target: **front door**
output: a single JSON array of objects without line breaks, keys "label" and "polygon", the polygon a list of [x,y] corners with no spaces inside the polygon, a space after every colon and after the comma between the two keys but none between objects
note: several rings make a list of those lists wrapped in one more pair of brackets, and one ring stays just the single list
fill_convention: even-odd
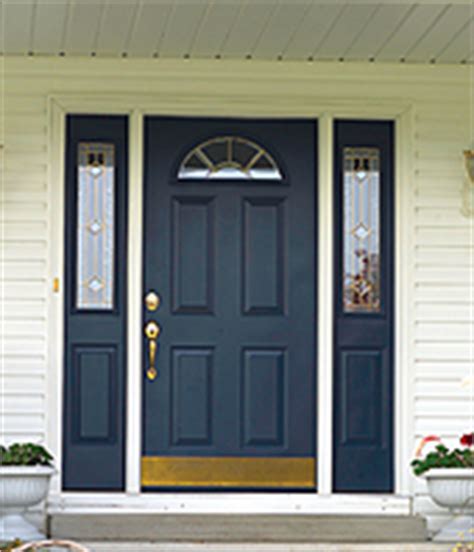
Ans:
[{"label": "front door", "polygon": [[298,120],[285,121],[147,117],[145,121],[143,365],[143,439],[142,482],[143,488],[256,488],[315,489],[315,427],[316,337],[315,318],[316,258],[315,191],[316,123]]}]

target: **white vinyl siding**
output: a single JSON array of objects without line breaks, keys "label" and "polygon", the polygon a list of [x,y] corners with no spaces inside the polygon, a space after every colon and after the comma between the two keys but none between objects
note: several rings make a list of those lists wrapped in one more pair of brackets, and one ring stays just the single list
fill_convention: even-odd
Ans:
[{"label": "white vinyl siding", "polygon": [[[238,114],[248,105],[249,116],[273,114],[275,106],[293,116],[302,116],[323,101],[338,101],[353,113],[369,97],[380,103],[397,102],[412,111],[413,150],[408,161],[410,177],[403,183],[408,199],[403,219],[410,225],[402,230],[409,287],[403,291],[408,322],[406,356],[409,367],[407,411],[414,434],[409,436],[411,445],[424,435],[434,433],[452,441],[463,431],[472,430],[472,389],[461,387],[461,382],[473,368],[473,220],[460,215],[463,178],[462,150],[473,147],[470,124],[473,116],[469,92],[472,69],[465,67],[319,63],[192,61],[66,59],[62,60],[6,58],[4,62],[4,160],[1,202],[1,304],[0,441],[48,439],[48,418],[61,417],[61,411],[50,412],[46,380],[51,361],[52,327],[48,313],[55,298],[52,290],[54,249],[63,236],[51,236],[52,220],[57,216],[53,209],[49,149],[51,126],[48,116],[48,98],[52,95],[84,95],[92,112],[96,111],[94,98],[107,99],[108,111],[114,112],[114,99],[121,95],[136,96],[136,107],[146,110],[147,102],[159,102],[165,115],[181,104],[180,113],[199,115],[218,113],[221,100],[232,101]],[[437,511],[426,497],[424,483],[414,480],[415,510]],[[252,99],[264,97],[269,111],[261,112],[252,107]]]},{"label": "white vinyl siding", "polygon": [[[459,433],[472,431],[474,415],[473,386],[462,385],[464,379],[473,376],[474,346],[473,322],[474,306],[474,220],[461,215],[461,192],[464,177],[462,151],[474,145],[470,131],[473,118],[472,105],[456,105],[450,102],[437,103],[427,102],[418,106],[416,121],[415,155],[418,172],[416,176],[413,280],[414,292],[413,316],[414,410],[415,436],[417,440],[427,435],[438,435],[453,445],[458,444]],[[425,494],[425,482],[419,479],[414,479],[415,511],[430,515],[429,519],[431,530],[439,527],[446,521],[446,511],[436,506]]]},{"label": "white vinyl siding", "polygon": [[2,225],[0,259],[1,281],[0,294],[2,300],[0,310],[2,320],[1,333],[0,408],[0,442],[15,440],[41,440],[45,437],[47,342],[47,284],[48,246],[48,168],[46,116],[46,98],[38,94],[26,94],[8,99],[5,94],[3,105],[4,111],[1,118],[2,129],[1,206],[0,216]]}]

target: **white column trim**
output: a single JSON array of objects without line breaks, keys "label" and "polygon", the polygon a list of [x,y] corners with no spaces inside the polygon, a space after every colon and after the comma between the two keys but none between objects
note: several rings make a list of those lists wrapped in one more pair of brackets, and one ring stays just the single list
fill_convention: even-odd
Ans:
[{"label": "white column trim", "polygon": [[139,494],[141,490],[141,477],[140,466],[142,441],[141,440],[142,369],[141,365],[142,351],[142,281],[143,206],[143,186],[142,182],[143,174],[142,160],[143,140],[143,118],[140,110],[134,110],[131,114],[129,120],[129,174],[128,197],[128,279],[127,302],[127,350],[126,451],[125,455],[126,463],[126,491],[130,494]]},{"label": "white column trim", "polygon": [[317,332],[317,401],[317,448],[316,452],[317,466],[317,483],[318,493],[322,495],[330,495],[332,491],[333,469],[332,463],[333,455],[333,314],[333,265],[333,235],[334,231],[333,218],[333,117],[326,112],[318,119],[318,151],[317,163],[319,167],[318,174],[318,203],[316,217],[318,224],[318,241],[317,294],[318,299]]},{"label": "white column trim", "polygon": [[[48,208],[49,235],[48,244],[48,273],[50,277],[47,284],[48,292],[47,296],[48,310],[48,346],[46,381],[46,442],[55,459],[55,464],[58,469],[57,474],[52,480],[51,487],[51,492],[60,492],[62,483],[62,444],[63,412],[63,369],[64,347],[64,295],[65,279],[64,268],[65,192],[64,188],[65,170],[64,152],[65,136],[65,112],[61,105],[53,98],[48,98],[48,133],[49,155],[50,160],[48,166],[48,191],[49,195]],[[53,281],[57,277],[59,286],[57,291],[53,291]]]},{"label": "white column trim", "polygon": [[409,464],[412,457],[415,433],[414,412],[414,399],[413,395],[415,386],[414,365],[414,346],[411,337],[415,334],[414,319],[410,315],[410,309],[414,304],[414,286],[412,277],[414,273],[414,250],[410,247],[414,216],[413,155],[414,130],[413,111],[411,108],[402,112],[396,119],[395,154],[395,224],[394,327],[394,415],[395,419],[394,438],[394,457],[395,493],[402,495],[410,495],[412,478],[410,476]]}]

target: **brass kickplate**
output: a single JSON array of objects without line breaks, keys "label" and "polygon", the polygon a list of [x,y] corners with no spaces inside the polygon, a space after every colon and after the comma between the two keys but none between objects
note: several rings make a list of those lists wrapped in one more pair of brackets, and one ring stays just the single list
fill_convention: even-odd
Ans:
[{"label": "brass kickplate", "polygon": [[311,457],[192,457],[158,457],[150,456],[142,458],[142,486],[147,487],[214,487],[261,487],[314,488],[316,483],[315,478],[316,461]]}]

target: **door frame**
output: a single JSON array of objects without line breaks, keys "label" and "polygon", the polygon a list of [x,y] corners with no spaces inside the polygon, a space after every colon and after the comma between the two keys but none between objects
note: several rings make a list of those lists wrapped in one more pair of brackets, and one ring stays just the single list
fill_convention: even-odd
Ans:
[{"label": "door frame", "polygon": [[[272,102],[263,94],[249,94],[245,103],[235,102],[231,95],[214,101],[215,91],[205,97],[193,98],[191,92],[186,103],[170,94],[163,99],[144,94],[114,95],[112,103],[108,94],[62,94],[48,96],[50,233],[49,238],[48,350],[49,366],[47,377],[47,441],[57,461],[61,466],[64,327],[64,183],[65,119],[67,114],[124,114],[129,116],[129,228],[135,228],[128,236],[128,354],[126,445],[126,492],[113,498],[103,496],[99,502],[131,504],[130,500],[140,494],[141,418],[141,385],[142,377],[141,354],[142,278],[143,120],[146,115],[202,116],[279,118],[298,117],[318,120],[317,182],[318,252],[317,371],[317,472],[318,492],[313,495],[310,504],[325,511],[352,511],[353,498],[332,494],[332,454],[333,292],[332,288],[333,276],[333,123],[334,119],[389,119],[395,122],[395,320],[395,395],[394,399],[395,439],[394,447],[395,485],[393,494],[359,497],[357,503],[371,511],[408,511],[408,502],[394,501],[395,497],[407,497],[411,490],[408,466],[413,444],[413,384],[410,372],[413,356],[409,338],[411,331],[409,311],[413,292],[410,285],[412,258],[407,246],[413,218],[411,177],[413,160],[413,107],[410,103],[383,101],[376,97],[362,100],[331,100],[327,98],[307,97],[300,101]],[[256,507],[266,511],[281,511],[283,503],[293,496],[260,493]],[[63,493],[59,476],[52,482],[51,505],[82,502],[74,493]],[[203,493],[187,494],[185,498],[199,510]],[[240,504],[255,504],[255,494],[246,501],[241,497],[235,500]],[[170,78],[177,91],[182,81],[174,73]],[[82,493],[82,500],[96,499],[100,494]],[[232,508],[226,493],[222,502]],[[144,500],[148,504],[154,504],[148,493]],[[308,503],[307,497],[298,503]],[[324,504],[316,501],[324,497]]]}]

